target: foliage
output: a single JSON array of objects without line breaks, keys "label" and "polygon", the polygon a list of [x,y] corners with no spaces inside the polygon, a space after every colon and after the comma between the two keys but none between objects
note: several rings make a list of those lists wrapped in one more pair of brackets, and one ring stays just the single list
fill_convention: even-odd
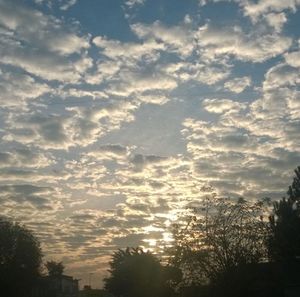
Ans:
[{"label": "foliage", "polygon": [[105,289],[116,296],[131,297],[137,297],[168,296],[172,295],[173,292],[169,284],[174,278],[174,271],[169,267],[163,267],[157,258],[151,252],[145,252],[140,248],[127,248],[124,250],[118,250],[113,255],[110,264],[110,276],[104,280],[105,282]]},{"label": "foliage", "polygon": [[289,197],[289,201],[290,200],[295,203],[299,204],[300,200],[300,166],[298,166],[295,170],[295,176],[294,176],[292,184],[290,185],[287,193]]},{"label": "foliage", "polygon": [[42,256],[39,242],[30,231],[20,224],[12,222],[3,218],[0,218],[0,282],[1,292],[4,296],[21,297],[29,296],[32,288],[40,275],[40,269]]},{"label": "foliage", "polygon": [[273,208],[273,212],[270,218],[271,233],[269,239],[269,255],[272,261],[285,261],[289,262],[298,259],[300,256],[300,166],[295,171],[295,176],[291,185],[287,193],[288,194],[288,198],[283,197],[280,201],[275,201]]},{"label": "foliage", "polygon": [[236,202],[229,199],[222,199],[218,198],[214,195],[210,195],[204,199],[202,207],[198,207],[194,209],[191,215],[186,218],[185,223],[181,223],[174,226],[174,234],[175,244],[171,252],[171,260],[173,264],[183,270],[185,283],[197,285],[201,285],[218,282],[227,275],[232,273],[237,267],[253,263],[257,263],[266,257],[266,240],[268,231],[266,222],[263,221],[264,210],[263,203],[259,202],[255,203],[251,203],[241,199]]},{"label": "foliage", "polygon": [[47,261],[45,265],[48,271],[49,276],[60,276],[63,274],[64,268],[64,264],[63,266],[62,262],[48,261]]}]

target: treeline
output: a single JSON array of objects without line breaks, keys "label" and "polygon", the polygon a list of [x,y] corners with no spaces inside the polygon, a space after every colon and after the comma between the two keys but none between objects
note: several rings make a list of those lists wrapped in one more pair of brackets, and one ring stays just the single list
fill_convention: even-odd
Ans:
[{"label": "treeline", "polygon": [[[47,275],[51,277],[58,277],[62,275],[64,271],[64,266],[62,262],[48,261],[44,264],[42,260],[43,256],[40,243],[30,230],[23,225],[0,217],[0,296],[11,297],[32,297],[33,289],[37,287],[42,277]],[[45,268],[47,272],[43,269]]]},{"label": "treeline", "polygon": [[33,234],[26,227],[0,217],[0,296],[23,297],[27,297],[31,295],[32,288],[34,287],[41,273],[42,253],[39,242]]},{"label": "treeline", "polygon": [[[172,226],[173,238],[172,246],[166,249],[163,259],[140,248],[130,248],[116,251],[112,256],[110,264],[109,275],[104,281],[106,291],[117,297],[241,297],[273,297],[300,296],[300,166],[295,171],[295,177],[287,192],[287,196],[276,202],[266,199],[259,201],[247,201],[241,198],[237,200],[219,198],[208,189],[204,189],[207,193],[197,206],[193,208],[189,214],[181,218]],[[0,217],[0,296],[23,297],[30,297],[32,290],[42,273],[42,252],[38,240],[26,227]],[[48,274],[53,276],[62,275],[64,267],[61,262],[57,263],[52,261],[46,263]]]},{"label": "treeline", "polygon": [[263,296],[267,297],[300,296],[300,282],[298,278],[300,271],[300,166],[295,171],[295,176],[285,198],[272,203],[271,199],[267,198],[260,201],[247,201],[241,198],[235,201],[231,199],[221,199],[209,191],[199,206],[193,208],[190,214],[180,219],[173,227],[173,242],[172,247],[168,248],[165,255],[168,260],[159,261],[157,256],[140,248],[129,248],[115,252],[110,263],[109,275],[105,280],[105,289],[117,297],[169,297],[174,296],[195,297],[255,297]]}]

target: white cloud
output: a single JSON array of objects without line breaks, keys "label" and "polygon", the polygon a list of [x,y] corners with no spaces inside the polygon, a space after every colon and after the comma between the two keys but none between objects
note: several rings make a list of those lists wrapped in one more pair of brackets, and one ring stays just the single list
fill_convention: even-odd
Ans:
[{"label": "white cloud", "polygon": [[97,70],[93,73],[86,75],[86,81],[92,84],[97,84],[105,82],[108,83],[107,93],[117,96],[133,96],[136,101],[148,102],[160,104],[167,102],[167,97],[165,93],[176,88],[178,84],[176,80],[170,76],[166,75],[163,71],[163,66],[158,67],[157,62],[160,57],[160,52],[165,50],[165,46],[152,39],[148,39],[141,43],[122,43],[116,40],[108,40],[107,38],[98,36],[92,41],[95,45],[102,49],[101,53],[105,55],[108,59],[99,61],[97,65]]},{"label": "white cloud", "polygon": [[121,68],[121,63],[118,61],[102,61],[97,64],[97,69],[94,73],[90,73],[85,75],[85,81],[90,84],[96,85],[101,83],[105,81],[109,81],[115,77],[117,75]]},{"label": "white cloud", "polygon": [[60,9],[62,10],[67,10],[71,7],[75,5],[77,2],[77,0],[68,0],[66,1],[65,2],[62,6],[61,4]]},{"label": "white cloud", "polygon": [[220,114],[227,112],[236,112],[246,108],[247,105],[245,103],[241,103],[228,99],[205,99],[202,103],[203,108],[209,112]]},{"label": "white cloud", "polygon": [[13,1],[11,3],[1,0],[0,5],[0,23],[10,30],[13,30],[19,39],[30,44],[31,46],[35,46],[55,52],[62,55],[69,55],[73,53],[77,53],[89,47],[89,43],[87,37],[80,37],[70,31],[65,30],[64,26],[61,21],[53,17],[47,16],[38,11],[26,7],[21,5],[15,5]]},{"label": "white cloud", "polygon": [[14,112],[9,113],[6,120],[7,130],[2,139],[8,142],[13,141],[17,141],[27,145],[31,144],[42,149],[53,149],[66,150],[72,147],[80,146],[84,147],[95,142],[101,137],[114,130],[119,129],[124,122],[129,122],[134,119],[133,112],[138,106],[137,104],[123,101],[118,102],[116,101],[99,105],[93,104],[89,107],[76,107],[64,108],[61,114],[55,114],[46,109],[44,112],[31,112],[30,114],[19,111],[18,113]]},{"label": "white cloud", "polygon": [[287,21],[287,18],[285,13],[270,13],[266,15],[265,18],[268,24],[275,29],[276,32],[281,32],[284,25]]},{"label": "white cloud", "polygon": [[[273,137],[266,130],[262,131],[260,135],[256,133],[261,129],[265,122],[253,122],[249,125],[225,119],[229,117],[234,118],[234,115],[228,114],[220,118],[220,122],[215,124],[188,119],[184,123],[183,135],[188,138],[188,149],[194,161],[194,170],[200,178],[206,179],[208,184],[214,186],[220,195],[241,196],[256,199],[265,195],[278,195],[289,181],[282,168],[288,169],[291,166],[295,166],[290,162],[294,157],[297,164],[300,159],[300,154],[286,150],[286,139],[285,141],[277,135]],[[285,152],[285,157],[277,153],[280,152]],[[295,133],[294,126],[290,128]],[[279,165],[280,160],[283,164]],[[278,128],[273,126],[272,129]]]},{"label": "white cloud", "polygon": [[193,50],[193,38],[189,33],[188,29],[183,26],[179,26],[167,27],[160,22],[157,21],[150,25],[146,25],[141,23],[132,24],[131,27],[132,31],[141,39],[149,39],[154,38],[156,41],[163,42],[167,48],[168,51],[173,51],[185,57],[191,54]]},{"label": "white cloud", "polygon": [[117,40],[110,40],[104,37],[98,36],[93,39],[93,43],[98,47],[103,49],[103,54],[110,58],[114,59],[118,59],[118,58],[123,60],[127,59],[132,60],[140,60],[142,59],[146,61],[155,61],[160,56],[157,52],[161,50],[165,50],[165,46],[159,43],[152,39],[149,39],[142,43],[127,43],[121,42]]},{"label": "white cloud", "polygon": [[197,81],[203,84],[212,85],[226,78],[230,73],[230,68],[225,65],[212,63],[213,64],[201,63],[198,62],[194,63],[181,62],[179,63],[166,65],[163,69],[169,76],[172,76],[182,82],[187,82],[192,80]]},{"label": "white cloud", "polygon": [[84,90],[80,87],[75,88],[72,87],[68,88],[59,88],[52,93],[58,96],[62,99],[79,98],[91,98],[94,100],[103,100],[108,98],[108,95],[103,91],[90,91]]},{"label": "white cloud", "polygon": [[[8,64],[20,67],[29,72],[48,80],[77,81],[80,77],[80,71],[86,70],[89,65],[80,69],[78,64],[81,59],[79,54],[89,47],[89,36],[81,37],[75,32],[71,30],[58,19],[51,16],[47,16],[40,12],[16,3],[1,0],[0,5],[0,24],[6,28],[1,30],[1,63]],[[70,61],[66,60],[66,57],[76,53],[78,55]]]},{"label": "white cloud", "polygon": [[75,83],[81,78],[81,74],[76,71],[73,63],[62,58],[63,57],[49,55],[41,51],[33,52],[29,49],[13,48],[5,48],[7,49],[2,49],[0,59],[2,63],[19,67],[32,74],[40,77],[46,80],[56,80],[64,82],[71,82]]},{"label": "white cloud", "polygon": [[257,1],[249,1],[243,2],[243,10],[244,8],[245,15],[249,16],[254,20],[255,20],[260,16],[270,12],[281,12],[284,10],[288,9],[294,12],[295,12],[297,8],[300,4],[300,0],[283,0],[285,1],[279,0],[261,0]]},{"label": "white cloud", "polygon": [[239,78],[235,78],[229,81],[225,82],[224,87],[229,90],[235,93],[240,93],[244,91],[247,87],[251,86],[251,77],[237,77]]},{"label": "white cloud", "polygon": [[52,9],[57,7],[62,10],[64,11],[69,9],[70,7],[74,6],[77,2],[77,0],[58,0],[60,1],[54,0],[34,0],[35,3],[39,5],[45,5],[50,8]]},{"label": "white cloud", "polygon": [[159,73],[155,73],[151,75],[143,75],[140,73],[125,72],[121,74],[121,80],[119,84],[113,85],[106,91],[110,93],[119,96],[128,96],[133,93],[137,92],[138,93],[142,93],[148,91],[159,91],[157,90],[165,91],[172,90],[177,87],[177,82],[173,78],[165,76]]},{"label": "white cloud", "polygon": [[141,102],[154,104],[159,105],[163,105],[169,101],[171,101],[170,100],[169,96],[161,94],[158,92],[157,94],[153,93],[154,94],[139,95],[138,97]]},{"label": "white cloud", "polygon": [[288,64],[293,67],[297,67],[300,68],[300,51],[296,51],[294,52],[290,52],[285,54],[284,56],[287,63]]},{"label": "white cloud", "polygon": [[288,37],[277,35],[279,34],[260,34],[256,35],[255,32],[250,34],[246,34],[238,27],[224,29],[214,28],[210,25],[206,25],[199,28],[197,35],[199,45],[205,48],[205,51],[212,56],[215,55],[234,55],[238,60],[257,62],[261,62],[284,53],[292,44],[292,39]]},{"label": "white cloud", "polygon": [[181,131],[188,141],[187,148],[194,161],[194,168],[200,178],[206,179],[208,183],[216,188],[218,192],[224,195],[251,197],[255,198],[270,195],[275,198],[288,184],[291,176],[287,173],[300,162],[299,138],[295,135],[299,133],[299,120],[300,116],[299,109],[299,68],[293,67],[285,63],[281,63],[272,67],[266,72],[261,91],[261,97],[246,105],[230,99],[205,99],[202,104],[205,110],[219,114],[219,118],[213,122],[187,119],[183,123],[185,128]]},{"label": "white cloud", "polygon": [[139,5],[143,5],[146,1],[147,0],[126,0],[125,4],[130,8],[132,8]]},{"label": "white cloud", "polygon": [[299,72],[300,74],[300,69],[296,68],[295,68],[284,63],[271,67],[265,75],[265,80],[263,83],[263,89],[266,91],[275,91],[280,88],[290,86],[290,87],[294,86],[299,85],[300,81]]}]

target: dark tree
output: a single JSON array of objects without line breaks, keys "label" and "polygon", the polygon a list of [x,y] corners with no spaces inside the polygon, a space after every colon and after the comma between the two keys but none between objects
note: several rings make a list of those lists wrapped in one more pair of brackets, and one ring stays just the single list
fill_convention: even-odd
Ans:
[{"label": "dark tree", "polygon": [[295,175],[292,184],[290,185],[287,193],[289,197],[289,201],[290,200],[295,203],[299,204],[300,198],[300,166],[298,166],[295,170]]},{"label": "dark tree", "polygon": [[185,223],[181,223],[174,226],[174,234],[175,244],[171,254],[172,263],[183,270],[184,280],[183,286],[196,286],[219,285],[222,283],[230,286],[230,281],[234,275],[238,276],[237,271],[242,267],[249,265],[255,264],[263,260],[267,254],[266,246],[267,230],[267,224],[263,219],[263,204],[259,202],[257,203],[251,203],[241,199],[235,202],[229,199],[219,199],[214,195],[210,195],[202,201],[202,206],[193,209],[192,215],[187,218]]},{"label": "dark tree", "polygon": [[288,198],[283,197],[280,201],[275,202],[273,208],[273,213],[270,217],[270,222],[271,232],[269,240],[269,255],[272,261],[287,262],[295,261],[300,258],[300,166],[295,171],[295,176],[291,185],[287,193],[288,194]]},{"label": "dark tree", "polygon": [[64,264],[63,266],[62,262],[48,261],[47,261],[45,265],[48,271],[49,276],[61,276],[63,274],[64,270]]},{"label": "dark tree", "polygon": [[0,285],[1,295],[15,297],[30,297],[31,291],[37,280],[40,274],[41,261],[42,257],[41,249],[38,241],[28,229],[21,225],[2,218],[0,218]]},{"label": "dark tree", "polygon": [[124,250],[119,250],[114,253],[112,257],[112,261],[110,263],[110,276],[105,279],[105,289],[117,297],[121,296],[126,297],[137,297],[170,296],[173,292],[170,284],[174,276],[172,269],[163,267],[158,259],[150,252],[145,252],[140,248],[128,248]]}]

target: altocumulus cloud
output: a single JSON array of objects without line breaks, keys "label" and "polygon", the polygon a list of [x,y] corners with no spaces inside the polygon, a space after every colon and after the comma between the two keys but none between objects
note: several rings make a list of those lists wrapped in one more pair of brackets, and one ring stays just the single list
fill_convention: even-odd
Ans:
[{"label": "altocumulus cloud", "polygon": [[[256,199],[267,196],[280,197],[284,193],[295,165],[300,163],[300,116],[299,85],[300,63],[299,32],[293,31],[295,18],[299,17],[299,1],[262,0],[258,1],[196,0],[185,4],[186,12],[177,11],[173,0],[166,6],[144,0],[127,0],[114,2],[112,13],[118,20],[112,27],[103,12],[110,11],[105,2],[35,0],[27,2],[0,0],[0,212],[27,224],[40,237],[46,257],[64,261],[70,273],[86,281],[88,272],[94,272],[98,278],[104,276],[110,253],[117,248],[129,245],[140,245],[160,252],[170,236],[167,228],[186,207],[201,204],[202,186],[212,185],[219,195]],[[222,5],[230,5],[232,15],[225,15],[218,19],[213,12]],[[80,11],[87,11],[92,15],[88,21]],[[164,16],[167,7],[169,18]]]}]

